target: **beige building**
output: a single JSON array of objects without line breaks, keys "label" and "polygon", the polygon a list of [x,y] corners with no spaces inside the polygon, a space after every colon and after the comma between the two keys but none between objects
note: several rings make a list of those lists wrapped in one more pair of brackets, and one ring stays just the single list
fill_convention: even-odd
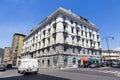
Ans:
[{"label": "beige building", "polygon": [[68,10],[61,8],[59,8],[52,14],[40,23],[37,27],[32,30],[30,34],[26,37],[25,36],[24,42],[22,56],[22,58],[28,57],[37,58],[39,59],[40,67],[43,68],[48,68],[67,67],[77,67],[82,64],[86,61],[86,57],[88,60],[89,58],[96,59],[100,62],[102,58],[101,53],[101,47],[100,42],[99,29],[91,22],[85,18],[77,15]]},{"label": "beige building", "polygon": [[15,33],[13,36],[12,47],[11,51],[12,57],[12,64],[15,65],[16,65],[17,61],[17,59],[21,58],[22,48],[23,44],[23,40],[26,35],[19,33]]},{"label": "beige building", "polygon": [[11,55],[10,51],[11,53],[11,48],[9,47],[5,47],[4,52],[4,60],[2,61],[7,62],[9,62],[11,59]]},{"label": "beige building", "polygon": [[110,61],[108,60],[117,61],[119,60],[120,62],[120,51],[111,50],[107,51],[109,50],[103,50],[102,53],[104,61]]},{"label": "beige building", "polygon": [[3,58],[4,57],[0,56],[0,64],[3,63]]}]

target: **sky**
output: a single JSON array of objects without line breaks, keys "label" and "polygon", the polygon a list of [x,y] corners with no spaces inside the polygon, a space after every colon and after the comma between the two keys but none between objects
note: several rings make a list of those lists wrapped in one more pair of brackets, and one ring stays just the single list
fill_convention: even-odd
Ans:
[{"label": "sky", "polygon": [[101,40],[101,45],[103,50],[107,49],[106,42],[106,37],[111,36],[115,39],[109,38],[108,39],[110,49],[116,50],[120,50],[120,4],[120,0],[0,0],[0,48],[9,47],[11,47],[12,43],[12,38],[14,33],[17,32],[25,34],[29,34],[31,29],[35,27],[45,18],[50,15],[57,9],[60,7],[70,10],[74,13],[78,15],[80,15],[86,18],[95,24],[99,29]]}]

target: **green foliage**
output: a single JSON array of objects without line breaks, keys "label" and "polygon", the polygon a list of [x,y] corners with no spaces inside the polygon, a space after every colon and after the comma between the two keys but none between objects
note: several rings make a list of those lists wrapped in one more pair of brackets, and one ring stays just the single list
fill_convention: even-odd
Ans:
[{"label": "green foliage", "polygon": [[4,49],[2,48],[0,48],[0,56],[3,56],[4,54]]}]

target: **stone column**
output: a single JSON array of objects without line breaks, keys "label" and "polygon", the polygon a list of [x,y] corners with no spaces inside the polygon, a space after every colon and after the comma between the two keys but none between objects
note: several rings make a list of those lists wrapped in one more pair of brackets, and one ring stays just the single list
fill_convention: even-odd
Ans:
[{"label": "stone column", "polygon": [[56,43],[63,43],[64,41],[63,33],[57,33],[56,38]]},{"label": "stone column", "polygon": [[57,68],[62,68],[64,65],[64,61],[63,56],[59,55],[58,56]]},{"label": "stone column", "polygon": [[70,56],[68,56],[68,67],[72,67],[73,66],[72,63],[72,57]]}]

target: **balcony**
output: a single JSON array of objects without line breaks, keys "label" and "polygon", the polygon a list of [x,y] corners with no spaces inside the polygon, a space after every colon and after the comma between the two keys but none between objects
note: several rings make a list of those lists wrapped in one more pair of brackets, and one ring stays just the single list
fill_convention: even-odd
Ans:
[{"label": "balcony", "polygon": [[63,32],[64,34],[68,34],[68,30],[64,30]]},{"label": "balcony", "polygon": [[68,44],[68,42],[66,41],[63,42],[66,44]]},{"label": "balcony", "polygon": [[90,48],[94,49],[96,47],[94,46],[90,46]]}]

